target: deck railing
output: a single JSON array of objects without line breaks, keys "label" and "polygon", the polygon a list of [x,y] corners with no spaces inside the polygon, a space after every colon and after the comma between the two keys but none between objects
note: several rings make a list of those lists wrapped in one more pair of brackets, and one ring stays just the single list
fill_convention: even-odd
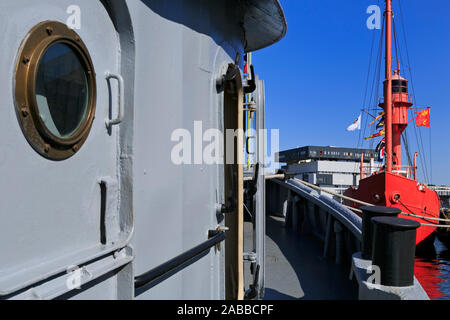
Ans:
[{"label": "deck railing", "polygon": [[[404,166],[394,165],[392,172],[410,179],[417,181],[417,159],[418,153],[415,153],[414,158],[414,166]],[[386,166],[379,167],[372,165],[364,165],[364,155],[362,155],[360,165],[360,175],[361,179],[367,178],[372,175],[384,172]]]}]

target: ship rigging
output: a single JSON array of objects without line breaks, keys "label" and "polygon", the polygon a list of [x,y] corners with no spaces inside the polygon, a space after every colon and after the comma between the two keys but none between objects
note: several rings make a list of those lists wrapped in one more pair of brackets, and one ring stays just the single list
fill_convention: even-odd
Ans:
[{"label": "ship rigging", "polygon": [[[376,128],[380,129],[377,134],[373,125],[371,135],[364,139],[370,141],[370,148],[373,148],[373,139],[377,137],[383,137],[376,148],[383,152],[384,167],[379,171],[374,173],[372,168],[365,167],[362,158],[360,183],[358,188],[350,188],[344,194],[349,197],[377,205],[396,207],[411,214],[430,217],[431,220],[414,217],[410,218],[429,225],[423,226],[417,232],[417,244],[428,243],[433,237],[435,228],[432,220],[440,216],[440,203],[436,192],[429,189],[426,184],[419,182],[417,171],[417,157],[419,156],[423,175],[427,182],[430,182],[424,152],[422,135],[416,126],[430,127],[430,107],[413,107],[416,101],[413,83],[402,77],[400,45],[395,26],[395,18],[391,0],[386,1],[379,51],[375,68],[371,94],[369,100],[374,99],[374,107],[362,111],[367,115],[363,128],[367,126],[368,119],[373,118],[372,124],[378,122]],[[414,154],[414,161],[411,156],[406,129],[412,120],[416,120],[415,132],[420,152]],[[383,101],[378,96],[380,84],[383,39],[385,52],[385,79],[383,83]],[[402,166],[402,142],[408,161],[408,166]],[[412,80],[409,55],[405,39],[406,56],[409,66],[408,70]],[[369,66],[364,103],[366,103],[369,78],[371,71]],[[393,71],[393,54],[394,48],[397,65],[397,69]],[[349,203],[346,204],[358,208],[358,203]],[[411,84],[413,95],[409,95],[409,84]],[[404,23],[402,18],[403,34],[406,35]],[[358,148],[363,137],[360,133],[358,144]],[[399,2],[401,16],[403,17],[400,0]],[[410,121],[408,113],[413,115]],[[414,117],[413,110],[418,111]]]}]

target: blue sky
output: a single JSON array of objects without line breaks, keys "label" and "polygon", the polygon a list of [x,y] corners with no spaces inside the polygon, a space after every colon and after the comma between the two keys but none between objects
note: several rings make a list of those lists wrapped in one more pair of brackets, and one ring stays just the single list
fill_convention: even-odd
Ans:
[{"label": "blue sky", "polygon": [[[345,147],[357,147],[359,138],[358,132],[350,133],[345,130],[358,116],[362,110],[373,36],[378,47],[381,30],[370,30],[365,26],[369,15],[365,10],[371,5],[378,4],[384,9],[384,0],[281,0],[288,24],[287,36],[280,42],[254,54],[253,62],[257,73],[266,80],[266,126],[270,129],[280,129],[280,146],[281,150],[307,145],[329,145]],[[450,0],[401,0],[414,85],[418,106],[430,105],[432,109],[432,129],[421,129],[429,173],[432,167],[432,184],[450,184],[450,89]],[[394,0],[398,32],[402,36],[401,22],[398,7],[398,0]],[[410,149],[416,151],[416,138],[413,128],[409,128]],[[372,57],[371,63],[373,68],[376,58]],[[409,67],[405,60],[403,67]],[[432,142],[430,155],[430,136]],[[420,178],[426,180],[421,173]],[[402,48],[404,56],[406,51]],[[384,62],[382,68],[384,75]]]}]

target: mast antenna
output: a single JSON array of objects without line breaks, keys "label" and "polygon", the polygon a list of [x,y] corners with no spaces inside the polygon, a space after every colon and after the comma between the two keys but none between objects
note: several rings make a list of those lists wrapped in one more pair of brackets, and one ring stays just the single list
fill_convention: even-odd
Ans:
[{"label": "mast antenna", "polygon": [[386,21],[386,43],[385,50],[386,48],[385,83],[384,96],[386,124],[385,122],[386,134],[386,172],[391,173],[392,171],[393,160],[392,145],[392,109],[393,105],[392,96],[392,0],[386,0],[386,9],[385,13]]}]

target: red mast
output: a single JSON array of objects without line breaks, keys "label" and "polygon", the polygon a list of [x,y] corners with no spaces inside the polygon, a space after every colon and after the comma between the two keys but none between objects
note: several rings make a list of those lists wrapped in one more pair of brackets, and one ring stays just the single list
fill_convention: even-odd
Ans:
[{"label": "red mast", "polygon": [[385,47],[386,51],[385,74],[386,79],[385,80],[384,98],[385,114],[386,144],[385,152],[386,156],[386,172],[391,173],[392,171],[393,160],[392,143],[392,74],[392,0],[386,0],[386,9],[385,13],[386,19],[386,43]]},{"label": "red mast", "polygon": [[385,13],[386,17],[386,78],[384,82],[384,102],[379,105],[384,109],[385,115],[386,147],[385,151],[386,157],[386,172],[393,173],[402,174],[401,151],[401,137],[408,124],[408,109],[413,105],[408,99],[408,81],[400,76],[400,65],[398,60],[398,69],[394,71],[394,76],[392,73],[392,22],[393,15],[392,6],[392,0],[386,0],[386,9]]}]

